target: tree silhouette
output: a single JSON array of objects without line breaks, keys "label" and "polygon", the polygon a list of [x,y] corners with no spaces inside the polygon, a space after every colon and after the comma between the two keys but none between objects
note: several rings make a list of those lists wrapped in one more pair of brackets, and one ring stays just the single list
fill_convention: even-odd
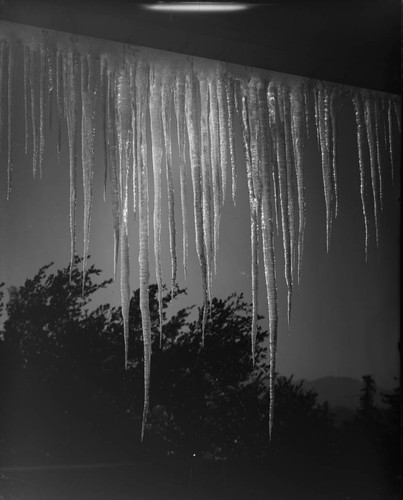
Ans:
[{"label": "tree silhouette", "polygon": [[[172,298],[165,289],[163,295],[163,343],[159,348],[159,317],[156,284],[148,287],[153,336],[153,349],[150,416],[143,446],[139,441],[143,400],[143,354],[138,290],[134,291],[130,302],[129,363],[128,370],[124,370],[123,335],[121,309],[107,304],[92,309],[90,303],[95,293],[109,285],[110,280],[100,280],[101,271],[92,265],[86,273],[84,287],[87,294],[82,295],[82,278],[78,258],[71,273],[69,267],[51,273],[51,264],[44,266],[21,287],[10,289],[0,347],[1,375],[0,399],[3,409],[1,430],[10,437],[8,447],[15,449],[28,460],[68,460],[78,455],[83,459],[120,459],[140,452],[157,457],[170,455],[186,457],[207,452],[213,457],[261,458],[270,454],[305,448],[312,454],[327,447],[331,425],[328,408],[317,404],[314,392],[305,391],[290,378],[277,377],[275,431],[272,443],[268,443],[268,359],[264,331],[259,326],[257,338],[256,363],[253,369],[250,352],[251,307],[240,294],[233,294],[225,300],[214,298],[211,303],[203,348],[200,321],[191,316],[192,308],[184,308],[168,318],[168,308]],[[186,290],[176,289],[174,299]]]}]

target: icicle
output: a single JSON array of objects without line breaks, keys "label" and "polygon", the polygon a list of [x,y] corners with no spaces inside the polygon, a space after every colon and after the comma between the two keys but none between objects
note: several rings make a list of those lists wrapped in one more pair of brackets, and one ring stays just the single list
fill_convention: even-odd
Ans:
[{"label": "icicle", "polygon": [[290,230],[288,211],[288,200],[287,177],[285,141],[285,130],[283,121],[281,115],[281,111],[283,107],[281,89],[277,89],[274,83],[270,83],[267,90],[267,99],[269,107],[269,112],[271,132],[276,144],[278,175],[279,194],[281,221],[283,239],[285,279],[288,291],[287,308],[287,313],[288,321],[290,320],[291,298],[293,290],[293,286],[291,272]]},{"label": "icicle", "polygon": [[77,131],[78,111],[79,70],[78,63],[78,57],[75,52],[69,51],[64,56],[64,62],[63,66],[64,76],[64,91],[63,91],[68,133],[69,147],[70,179],[70,228],[71,244],[70,267],[70,278],[71,280],[72,270],[74,264],[76,237],[76,182],[78,129]]},{"label": "icicle", "polygon": [[388,112],[387,110],[388,118],[388,137],[389,151],[391,168],[391,172],[392,180],[394,179],[394,168],[393,147],[393,141],[392,136],[393,138],[392,125],[392,106],[391,99],[388,99]]},{"label": "icicle", "polygon": [[278,315],[277,310],[277,292],[275,266],[273,212],[271,197],[272,188],[271,187],[270,166],[273,162],[276,151],[271,141],[268,128],[269,120],[267,114],[267,108],[265,102],[265,88],[260,80],[257,87],[258,93],[258,101],[259,119],[261,130],[261,136],[259,144],[261,152],[260,177],[262,184],[262,199],[261,226],[263,250],[266,290],[268,309],[269,325],[269,354],[270,358],[269,377],[269,437],[271,440],[275,399],[275,374],[277,343]]},{"label": "icicle", "polygon": [[154,211],[153,216],[154,244],[155,269],[158,291],[159,317],[160,341],[160,348],[162,344],[162,323],[163,319],[162,312],[162,278],[161,255],[161,177],[163,150],[163,133],[161,117],[161,93],[162,89],[161,80],[161,65],[155,65],[150,71],[150,107],[151,129],[153,170],[154,180]]},{"label": "icicle", "polygon": [[339,117],[340,95],[340,91],[338,87],[334,86],[330,91],[330,107],[329,109],[331,126],[330,131],[330,140],[332,147],[331,155],[332,159],[331,168],[332,166],[332,178],[334,201],[334,217],[338,217],[339,207],[339,189],[338,185],[337,162],[338,127]]},{"label": "icicle", "polygon": [[223,69],[221,65],[217,68],[216,83],[216,87],[218,110],[219,134],[219,141],[220,147],[219,152],[221,168],[222,196],[222,204],[224,204],[226,196],[227,175],[228,153],[228,114],[227,99],[225,81],[225,77],[223,74]]},{"label": "icicle", "polygon": [[214,214],[213,217],[213,251],[212,258],[214,273],[216,275],[217,267],[217,257],[219,241],[219,232],[221,213],[221,207],[223,203],[225,184],[222,177],[225,173],[225,166],[221,163],[221,171],[220,168],[220,138],[219,115],[217,96],[217,90],[216,81],[213,77],[209,75],[208,80],[209,125],[210,135],[210,148],[211,170]]},{"label": "icicle", "polygon": [[56,59],[56,89],[57,111],[57,132],[58,136],[57,147],[57,154],[58,164],[61,160],[61,127],[62,119],[64,115],[64,108],[63,101],[64,103],[63,86],[63,56],[61,51],[57,50]]},{"label": "icicle", "polygon": [[[257,112],[256,102],[252,103],[248,102],[248,96],[253,93],[255,89],[242,88],[242,134],[247,174],[247,180],[249,196],[251,232],[250,236],[251,240],[251,263],[252,285],[252,322],[251,333],[252,361],[254,365],[255,359],[255,347],[257,331],[258,311],[258,211],[257,198],[255,192],[253,163],[257,163],[256,152],[257,143],[256,116],[253,117],[252,127],[250,127],[249,118],[250,113]],[[250,84],[255,86],[255,81]]]},{"label": "icicle", "polygon": [[273,152],[271,159],[272,169],[272,181],[274,202],[275,218],[275,223],[277,234],[279,234],[279,183],[279,173],[277,161],[278,155],[278,139],[276,129],[276,124],[275,120],[276,116],[275,107],[275,98],[272,89],[270,92],[268,89],[267,96],[267,105],[269,125],[270,132],[270,136]]},{"label": "icicle", "polygon": [[306,134],[309,141],[310,136],[309,117],[309,85],[306,81],[303,85],[303,105],[305,124],[305,126]]},{"label": "icicle", "polygon": [[[207,273],[207,290],[209,301],[211,297],[212,278],[214,262],[214,248],[215,220],[214,216],[219,202],[218,194],[219,184],[210,166],[209,116],[209,105],[208,84],[206,75],[199,75],[200,89],[201,115],[200,128],[201,126],[201,173],[202,195],[203,226]],[[213,199],[211,191],[213,192],[214,197]]]},{"label": "icicle", "polygon": [[196,248],[201,269],[203,296],[202,340],[204,345],[204,334],[207,315],[208,303],[207,276],[207,268],[204,247],[203,224],[203,219],[201,171],[201,160],[200,135],[198,127],[198,108],[196,82],[193,72],[189,72],[186,77],[185,98],[185,110],[186,120],[189,142],[189,148],[193,190],[195,232]]},{"label": "icicle", "polygon": [[38,81],[38,72],[37,49],[31,47],[29,50],[29,84],[30,90],[31,112],[32,134],[33,163],[33,177],[36,177],[38,166],[39,144],[38,140],[39,138],[38,122],[39,115],[38,110],[39,106]]},{"label": "icicle", "polygon": [[360,191],[365,232],[365,261],[367,261],[368,243],[368,239],[369,235],[368,230],[368,219],[365,198],[365,179],[364,156],[364,133],[363,112],[361,98],[360,94],[353,94],[352,99],[355,113],[357,130],[357,136],[358,156],[359,162],[360,184]]},{"label": "icicle", "polygon": [[115,76],[109,68],[107,70],[107,94],[106,92],[107,103],[106,107],[107,111],[106,120],[107,118],[107,150],[106,150],[109,167],[109,171],[111,190],[111,197],[114,237],[114,279],[116,279],[120,237],[119,188],[118,176],[119,158],[117,151],[116,116],[116,112],[114,104],[116,97],[116,83]]},{"label": "icicle", "polygon": [[29,137],[28,128],[28,114],[29,106],[28,102],[29,90],[29,54],[30,50],[28,46],[24,46],[23,51],[23,67],[24,77],[23,75],[24,83],[24,110],[25,132],[25,155],[28,151],[28,135]]},{"label": "icicle", "polygon": [[374,211],[375,229],[376,243],[379,244],[379,229],[378,216],[379,212],[378,205],[378,183],[376,165],[375,139],[375,135],[370,103],[369,95],[364,95],[364,121],[369,151],[370,167],[372,190]]},{"label": "icicle", "polygon": [[226,88],[227,103],[228,121],[228,136],[230,156],[231,169],[232,179],[232,197],[234,206],[236,202],[237,182],[236,166],[235,149],[235,144],[233,124],[234,109],[235,105],[234,90],[234,81],[228,77],[225,82]]},{"label": "icicle", "polygon": [[299,224],[298,231],[298,247],[297,270],[298,284],[300,281],[300,277],[302,264],[304,236],[306,220],[305,209],[304,184],[303,167],[302,163],[303,159],[303,142],[302,133],[304,116],[303,115],[303,103],[301,87],[299,86],[293,86],[291,90],[291,111],[292,127],[291,129],[292,135],[294,156],[295,160],[295,170],[297,182]]},{"label": "icicle", "polygon": [[54,81],[54,53],[53,48],[47,47],[46,51],[47,65],[47,104],[49,111],[49,128],[51,131],[52,125],[52,113],[53,109],[52,105],[53,101]]},{"label": "icicle", "polygon": [[47,88],[46,84],[47,72],[47,65],[46,54],[44,46],[40,46],[39,51],[40,58],[39,75],[39,177],[42,178],[43,168],[43,159],[45,143],[45,114],[46,100]]},{"label": "icicle", "polygon": [[120,238],[120,283],[122,314],[124,330],[125,358],[125,367],[128,368],[129,328],[130,291],[129,272],[129,252],[128,229],[128,188],[129,166],[129,157],[128,153],[131,140],[131,107],[130,90],[127,75],[123,72],[118,76],[117,91],[117,130],[119,153],[119,216],[120,226],[119,230]]},{"label": "icicle", "polygon": [[172,172],[171,127],[172,88],[173,82],[171,70],[165,66],[163,70],[162,93],[162,120],[164,137],[166,174],[168,194],[168,211],[169,233],[171,260],[171,299],[173,299],[174,290],[176,285],[177,275],[176,239],[176,234],[174,208],[174,192]]},{"label": "icicle", "polygon": [[132,173],[132,184],[133,206],[133,210],[134,220],[136,220],[137,210],[137,166],[138,162],[137,158],[139,153],[136,146],[137,136],[137,124],[136,119],[137,115],[136,100],[135,73],[135,65],[131,65],[129,69],[130,86],[131,94],[132,118],[132,160],[133,164]]},{"label": "icicle", "polygon": [[83,227],[84,233],[83,258],[83,290],[84,292],[85,277],[87,261],[89,249],[89,240],[91,217],[93,190],[94,149],[95,121],[95,101],[96,93],[95,84],[94,63],[91,56],[81,54],[81,80],[82,116],[81,130],[82,146],[83,194],[84,192],[84,223]]},{"label": "icicle", "polygon": [[393,97],[389,99],[391,99],[393,103],[396,119],[397,121],[399,134],[401,134],[401,113],[399,109],[399,101],[397,97]]},{"label": "icicle", "polygon": [[[285,143],[286,165],[287,192],[288,208],[289,231],[290,239],[290,263],[291,267],[290,272],[291,285],[293,289],[295,266],[296,250],[296,242],[295,244],[297,223],[296,218],[296,206],[295,183],[294,172],[295,168],[292,132],[292,119],[290,109],[290,95],[288,86],[282,85],[281,91],[282,93],[282,104],[284,119],[284,135]],[[291,294],[288,301],[288,325],[290,325],[291,305]]]},{"label": "icicle", "polygon": [[373,95],[372,100],[372,111],[371,116],[372,114],[375,130],[376,157],[377,170],[379,183],[379,197],[380,207],[383,211],[383,187],[381,158],[380,147],[380,142],[379,119],[379,103],[377,97]]},{"label": "icicle", "polygon": [[149,405],[150,377],[151,371],[151,323],[149,305],[149,251],[148,247],[149,233],[149,219],[148,204],[149,198],[148,191],[147,146],[146,121],[147,112],[149,79],[148,72],[148,68],[145,63],[140,62],[137,67],[136,74],[136,95],[137,101],[136,106],[138,114],[139,120],[137,120],[137,144],[139,148],[138,175],[139,191],[139,266],[140,288],[140,308],[142,320],[143,341],[144,351],[144,401],[141,439],[143,440],[147,418]]},{"label": "icicle", "polygon": [[184,277],[187,281],[188,253],[188,220],[187,197],[187,186],[186,165],[185,150],[186,146],[185,127],[185,79],[184,74],[181,70],[176,76],[174,91],[174,104],[177,124],[178,148],[180,175],[181,204],[182,214],[183,251],[183,261]]},{"label": "icicle", "polygon": [[11,192],[12,173],[13,165],[13,150],[12,143],[13,145],[14,127],[14,121],[12,117],[14,111],[13,107],[14,103],[14,85],[15,47],[13,42],[9,43],[8,58],[8,155],[7,178],[7,199],[9,199]]},{"label": "icicle", "polygon": [[327,251],[329,251],[332,222],[332,201],[334,189],[333,190],[332,163],[330,149],[330,144],[329,137],[330,133],[329,122],[329,106],[326,91],[322,83],[318,83],[317,93],[318,135],[318,140],[320,145],[324,193],[326,212],[326,241]]},{"label": "icicle", "polygon": [[108,128],[107,124],[108,102],[108,86],[107,65],[105,57],[101,57],[99,62],[100,74],[100,96],[102,103],[102,114],[103,118],[102,123],[102,133],[104,149],[104,172],[103,193],[103,197],[104,203],[106,200],[107,181],[108,175],[108,156],[107,152],[108,148]]}]

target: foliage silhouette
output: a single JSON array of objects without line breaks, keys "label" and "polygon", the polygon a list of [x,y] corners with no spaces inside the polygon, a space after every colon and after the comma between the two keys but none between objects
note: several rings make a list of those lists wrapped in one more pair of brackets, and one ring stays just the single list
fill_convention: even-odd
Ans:
[{"label": "foliage silhouette", "polygon": [[[138,290],[134,291],[130,304],[130,334],[129,369],[124,371],[121,309],[107,304],[91,309],[91,299],[97,291],[108,286],[110,280],[100,280],[101,271],[92,265],[85,276],[85,296],[82,295],[82,278],[77,257],[71,276],[69,267],[50,273],[51,264],[42,267],[34,277],[18,288],[10,289],[0,348],[2,377],[1,397],[4,407],[5,428],[14,439],[9,448],[17,449],[16,438],[26,460],[33,456],[38,460],[70,459],[75,454],[88,459],[93,455],[104,459],[132,457],[141,452],[156,457],[171,455],[184,458],[207,452],[213,457],[263,458],[269,454],[285,457],[295,450],[314,455],[326,455],[331,444],[333,428],[327,406],[317,404],[316,393],[302,390],[302,384],[294,384],[292,378],[277,376],[276,393],[275,431],[272,442],[268,443],[268,358],[264,331],[259,327],[257,339],[256,364],[253,370],[250,353],[251,307],[240,294],[233,294],[225,300],[213,298],[205,334],[205,346],[201,345],[200,322],[191,318],[191,308],[185,308],[168,318],[170,295],[165,289],[163,296],[164,323],[162,348],[159,348],[157,286],[151,284],[149,292],[153,339],[151,411],[144,446],[140,446],[139,437],[143,392],[143,355]],[[184,294],[186,290],[176,289],[174,298]]]}]

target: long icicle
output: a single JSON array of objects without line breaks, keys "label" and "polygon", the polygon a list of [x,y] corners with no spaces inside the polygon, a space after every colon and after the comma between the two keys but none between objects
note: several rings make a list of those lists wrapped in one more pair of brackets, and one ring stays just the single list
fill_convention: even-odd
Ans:
[{"label": "long icicle", "polygon": [[372,192],[374,212],[375,230],[376,244],[379,245],[379,223],[378,192],[379,188],[378,184],[376,164],[375,138],[375,134],[372,114],[371,111],[370,96],[366,93],[363,97],[364,105],[364,122],[369,150],[370,170],[371,176]]},{"label": "long icicle", "polygon": [[42,178],[43,170],[43,161],[45,142],[45,115],[47,100],[46,96],[47,92],[47,61],[45,48],[42,44],[39,49],[40,62],[39,71],[39,161],[39,177]]},{"label": "long icicle", "polygon": [[69,146],[70,182],[70,235],[71,239],[70,258],[70,280],[72,276],[72,270],[74,265],[76,240],[76,175],[77,165],[78,115],[78,109],[79,101],[78,97],[79,83],[79,77],[78,56],[75,51],[71,50],[65,54],[64,74],[65,85],[64,90],[65,108],[67,123]]},{"label": "long icicle", "polygon": [[119,154],[119,195],[120,247],[120,283],[122,314],[124,331],[125,359],[125,368],[128,369],[129,337],[129,320],[130,298],[130,284],[129,279],[130,275],[129,260],[128,219],[128,180],[130,167],[129,166],[129,156],[128,152],[131,141],[131,107],[130,90],[127,75],[122,71],[119,75],[117,85],[117,130]]},{"label": "long icicle", "polygon": [[319,82],[317,90],[318,126],[318,140],[320,144],[322,171],[323,184],[326,213],[326,243],[327,251],[329,251],[332,222],[332,197],[333,199],[331,160],[329,138],[329,124],[328,109],[326,93],[323,83]]},{"label": "long icicle", "polygon": [[218,196],[218,184],[210,165],[210,148],[209,125],[209,105],[208,84],[207,79],[205,74],[199,74],[201,112],[200,122],[201,138],[201,174],[202,196],[203,229],[204,233],[204,242],[206,259],[207,277],[207,290],[209,302],[211,298],[211,291],[214,260],[213,258],[214,254],[214,214],[216,210],[217,202],[213,197],[211,191],[213,191],[213,196]]},{"label": "long icicle", "polygon": [[[3,95],[3,87],[5,83],[5,71],[2,69],[0,72],[0,154],[2,150],[2,137],[4,115],[3,106],[4,108]],[[5,50],[7,41],[3,39],[4,40],[0,40],[0,69],[5,67],[4,59],[5,61]]]},{"label": "long icicle", "polygon": [[303,104],[302,90],[300,85],[296,85],[292,87],[290,96],[291,104],[292,135],[295,164],[295,169],[297,184],[297,188],[299,221],[298,232],[297,270],[298,284],[300,281],[301,269],[302,265],[304,241],[304,236],[306,221],[304,189],[303,160],[303,136],[302,138],[304,116],[303,115]]},{"label": "long icicle", "polygon": [[[256,133],[256,130],[250,130],[249,115],[250,111],[257,111],[252,109],[248,100],[251,90],[242,86],[242,135],[247,173],[247,180],[249,196],[249,204],[251,231],[250,235],[251,247],[251,264],[252,286],[252,314],[251,337],[252,360],[253,366],[255,362],[255,347],[257,331],[258,311],[258,222],[257,218],[258,214],[258,209],[254,190],[253,169],[252,163],[257,161],[256,155],[257,151],[251,148],[252,145],[251,134]],[[256,146],[256,139],[252,142]]]},{"label": "long icicle", "polygon": [[119,160],[117,148],[116,123],[117,118],[115,106],[116,94],[116,79],[114,73],[107,67],[107,87],[105,97],[107,99],[106,108],[107,113],[105,118],[106,120],[106,127],[108,136],[106,145],[107,147],[106,151],[109,168],[109,172],[111,191],[111,199],[113,224],[114,244],[114,255],[113,259],[114,279],[116,279],[119,252],[120,230],[119,192],[118,173]]},{"label": "long icicle", "polygon": [[185,110],[186,120],[189,142],[189,148],[191,169],[193,190],[195,231],[196,249],[201,269],[203,300],[202,325],[202,343],[204,344],[205,327],[207,317],[208,301],[207,267],[204,247],[202,193],[201,170],[201,160],[200,133],[198,127],[198,105],[196,79],[192,70],[186,75],[185,100]]},{"label": "long icicle", "polygon": [[356,121],[359,166],[360,180],[360,191],[365,233],[365,261],[367,261],[369,232],[368,227],[368,218],[365,197],[365,175],[364,152],[364,146],[365,142],[364,135],[364,123],[362,102],[360,93],[355,93],[352,97]]},{"label": "long icicle", "polygon": [[83,183],[84,205],[84,216],[83,231],[84,235],[83,254],[83,293],[84,291],[87,262],[89,250],[89,241],[93,193],[94,148],[95,124],[95,101],[96,97],[95,78],[95,66],[91,56],[82,54],[81,57],[81,88],[82,110],[81,117],[82,161]]},{"label": "long icicle", "polygon": [[379,185],[379,197],[380,209],[383,210],[383,188],[382,169],[380,143],[380,138],[379,121],[380,117],[379,106],[379,101],[376,95],[372,95],[372,99],[371,101],[372,105],[372,109],[371,114],[373,119],[375,136],[376,156],[376,161],[378,177]]},{"label": "long icicle", "polygon": [[[293,289],[294,280],[296,253],[296,229],[297,225],[296,216],[296,208],[295,181],[294,174],[295,168],[292,132],[292,119],[290,109],[290,93],[288,85],[283,84],[281,87],[284,122],[285,156],[286,154],[286,173],[287,195],[287,207],[290,241],[290,263],[291,267],[290,272],[291,285]],[[291,307],[291,295],[288,302],[288,324],[290,327]]]},{"label": "long icicle", "polygon": [[[23,50],[23,67],[24,77],[23,75],[24,83],[24,108],[25,140],[24,145],[25,143],[25,153],[27,156],[28,150],[29,128],[29,104],[28,99],[30,94],[29,87],[29,56],[30,50],[28,46],[24,45]],[[0,60],[0,68],[2,66]],[[1,136],[1,129],[0,134]]]},{"label": "long icicle", "polygon": [[219,151],[220,155],[222,191],[222,204],[224,204],[226,196],[227,176],[228,154],[228,118],[227,95],[225,82],[226,78],[224,74],[222,65],[219,65],[217,69],[216,80],[216,89],[218,109],[219,135],[219,141],[220,147]]},{"label": "long icicle", "polygon": [[7,199],[9,199],[11,192],[12,175],[13,163],[13,151],[14,121],[13,117],[14,109],[14,81],[15,53],[15,47],[13,42],[9,42],[8,47],[8,95],[8,143],[8,150],[7,173]]},{"label": "long icicle", "polygon": [[338,129],[340,100],[340,89],[336,86],[334,86],[330,91],[330,103],[329,107],[330,119],[330,135],[332,151],[332,160],[331,164],[332,174],[332,178],[334,201],[334,217],[338,217],[339,207],[339,189],[338,185],[337,162]]},{"label": "long icicle", "polygon": [[279,205],[279,172],[277,159],[279,154],[278,147],[278,135],[276,131],[276,114],[275,109],[276,103],[273,91],[268,89],[266,98],[267,102],[268,120],[273,152],[271,159],[272,165],[271,176],[272,174],[272,181],[274,203],[275,223],[277,234],[279,236],[279,212],[281,209]]},{"label": "long icicle", "polygon": [[137,139],[137,100],[136,96],[135,75],[135,64],[132,64],[129,69],[130,86],[131,94],[132,116],[132,160],[133,164],[132,173],[132,187],[133,209],[134,221],[137,217],[137,201],[138,185],[137,181],[138,167],[137,169],[139,151],[137,151],[136,143]]},{"label": "long icicle", "polygon": [[154,192],[154,206],[153,219],[154,241],[154,247],[155,269],[158,291],[159,320],[160,342],[160,348],[162,344],[162,323],[163,319],[162,308],[162,276],[161,253],[161,181],[163,148],[163,135],[161,113],[161,93],[162,89],[161,74],[161,65],[156,65],[150,69],[150,109],[151,129],[152,151],[153,170]]},{"label": "long icicle", "polygon": [[235,152],[235,143],[233,123],[234,117],[235,100],[234,91],[234,80],[230,77],[228,77],[225,82],[226,86],[227,105],[228,119],[228,137],[230,157],[231,170],[232,178],[232,196],[233,204],[236,205],[237,181],[236,161]]},{"label": "long icicle", "polygon": [[187,178],[185,153],[186,147],[185,124],[185,76],[183,71],[178,71],[175,82],[174,93],[174,105],[177,125],[178,149],[180,176],[181,205],[182,217],[182,229],[183,251],[183,267],[185,280],[187,280],[188,256],[188,219],[187,196]]},{"label": "long icicle", "polygon": [[392,104],[391,99],[388,99],[388,108],[387,112],[388,122],[388,135],[389,153],[391,168],[392,181],[394,178],[394,172],[395,168],[394,166],[393,147],[393,143],[392,122]]},{"label": "long icicle", "polygon": [[222,178],[223,170],[225,175],[225,168],[220,161],[220,139],[219,116],[216,79],[209,75],[208,80],[209,125],[210,133],[210,148],[211,170],[212,187],[213,195],[213,229],[213,253],[212,258],[214,274],[217,272],[217,257],[219,242],[219,232],[221,213],[221,207],[223,203],[225,184]]},{"label": "long icicle", "polygon": [[276,151],[268,129],[269,121],[267,113],[265,90],[263,82],[259,81],[257,85],[259,118],[261,130],[261,135],[259,143],[260,153],[261,158],[260,165],[260,178],[262,182],[262,198],[261,227],[264,265],[269,322],[269,357],[270,362],[269,373],[269,438],[271,439],[272,434],[275,399],[275,377],[277,342],[278,316],[277,299],[277,291],[275,267],[274,237],[273,218],[273,209],[271,199],[272,188],[270,171]]},{"label": "long icicle", "polygon": [[56,89],[57,111],[57,133],[58,137],[57,144],[57,158],[59,165],[61,160],[61,150],[62,128],[62,119],[64,116],[64,108],[63,101],[64,103],[63,84],[63,55],[61,51],[57,49],[56,60]]},{"label": "long icicle", "polygon": [[149,71],[148,67],[144,62],[139,62],[136,71],[136,86],[137,110],[139,119],[137,122],[137,145],[139,149],[138,173],[139,201],[139,266],[140,288],[140,308],[142,320],[143,341],[144,353],[144,402],[141,435],[143,441],[149,407],[151,364],[151,351],[152,347],[151,338],[151,322],[149,304],[149,251],[148,247],[149,233],[149,216],[148,203],[149,199],[148,188],[147,146],[146,122],[148,101]]},{"label": "long icicle", "polygon": [[162,86],[162,119],[165,150],[165,161],[168,196],[168,215],[169,235],[171,259],[171,299],[173,299],[177,278],[176,236],[175,217],[175,210],[174,189],[172,171],[171,129],[172,129],[171,122],[172,93],[173,87],[173,77],[171,69],[165,65],[163,69]]}]

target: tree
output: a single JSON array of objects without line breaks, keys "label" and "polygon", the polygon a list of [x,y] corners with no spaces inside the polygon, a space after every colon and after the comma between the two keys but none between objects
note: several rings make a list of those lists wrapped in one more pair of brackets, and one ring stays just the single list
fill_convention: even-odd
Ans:
[{"label": "tree", "polygon": [[361,390],[360,402],[358,410],[358,417],[361,422],[367,427],[372,427],[379,419],[379,411],[375,404],[376,386],[375,380],[373,379],[372,375],[362,375],[363,386]]}]

